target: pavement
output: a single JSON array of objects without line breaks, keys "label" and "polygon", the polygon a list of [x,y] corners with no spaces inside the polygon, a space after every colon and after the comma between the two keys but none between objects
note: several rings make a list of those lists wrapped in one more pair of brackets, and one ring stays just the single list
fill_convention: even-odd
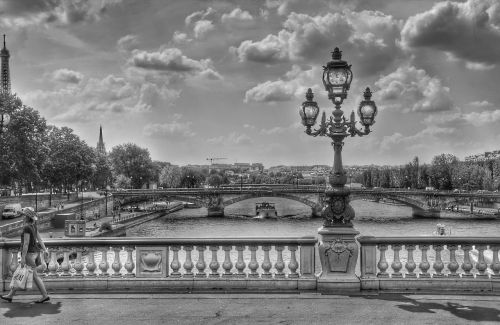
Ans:
[{"label": "pavement", "polygon": [[35,305],[33,301],[41,297],[31,292],[16,296],[12,303],[0,301],[0,324],[100,324],[241,324],[368,324],[372,325],[381,324],[500,324],[500,296],[468,295],[382,294],[373,294],[345,296],[341,295],[323,295],[315,293],[287,294],[215,294],[193,293],[189,294],[155,293],[83,293],[52,293],[50,302]]}]

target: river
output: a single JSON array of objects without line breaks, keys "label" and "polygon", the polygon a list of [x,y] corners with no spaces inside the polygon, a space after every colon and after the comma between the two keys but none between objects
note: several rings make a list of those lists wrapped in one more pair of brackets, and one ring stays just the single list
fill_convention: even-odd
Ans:
[{"label": "river", "polygon": [[[322,220],[310,218],[311,210],[308,206],[296,201],[279,198],[258,198],[242,201],[226,207],[225,212],[226,216],[222,218],[207,218],[207,209],[185,209],[127,230],[127,237],[158,237],[177,238],[188,237],[220,238],[229,237],[316,236],[318,228],[322,226]],[[362,235],[381,236],[431,236],[435,234],[437,223],[445,224],[446,233],[455,236],[498,236],[500,232],[500,220],[483,220],[470,218],[466,215],[457,215],[451,218],[431,219],[416,219],[412,217],[412,211],[409,207],[384,204],[360,200],[350,202],[356,212],[356,216],[353,222],[354,226]],[[276,219],[251,219],[255,214],[255,203],[265,201],[275,203],[278,216],[287,216]]]}]

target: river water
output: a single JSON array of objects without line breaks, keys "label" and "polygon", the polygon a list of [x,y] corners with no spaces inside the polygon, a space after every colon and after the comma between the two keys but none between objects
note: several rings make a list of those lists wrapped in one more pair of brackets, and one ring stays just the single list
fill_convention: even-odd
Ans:
[{"label": "river water", "polygon": [[[208,218],[206,208],[194,209],[185,209],[127,230],[127,237],[163,237],[172,238],[207,237],[211,238],[267,236],[285,237],[316,236],[318,228],[322,226],[322,219],[311,219],[311,208],[297,201],[279,198],[258,198],[242,201],[226,207],[224,218]],[[360,200],[350,202],[357,214],[353,222],[354,226],[362,235],[381,236],[430,236],[435,235],[436,227],[438,223],[444,224],[447,234],[454,236],[498,236],[500,232],[500,220],[487,220],[475,219],[466,215],[458,215],[447,214],[447,218],[435,219],[416,219],[412,217],[412,211],[410,207],[384,204]],[[265,201],[275,203],[278,216],[283,216],[277,219],[251,219],[255,214],[255,203]]]}]

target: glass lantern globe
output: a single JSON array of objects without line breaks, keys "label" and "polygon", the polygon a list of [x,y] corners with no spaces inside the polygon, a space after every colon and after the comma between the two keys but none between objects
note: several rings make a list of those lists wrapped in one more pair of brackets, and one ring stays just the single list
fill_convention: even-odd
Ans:
[{"label": "glass lantern globe", "polygon": [[316,122],[317,117],[319,113],[319,108],[317,104],[313,99],[313,93],[311,89],[312,88],[309,88],[306,94],[306,100],[307,101],[303,102],[302,106],[299,110],[299,114],[300,114],[302,120],[302,124],[307,127],[309,127],[313,126]]},{"label": "glass lantern globe", "polygon": [[371,100],[372,92],[371,94],[370,88],[367,87],[364,93],[364,100],[359,104],[358,113],[360,120],[361,124],[366,127],[373,125],[375,122],[374,120],[377,113],[377,108],[374,101]]},{"label": "glass lantern globe", "polygon": [[325,87],[329,94],[329,98],[335,102],[340,103],[347,97],[347,93],[350,87],[352,80],[353,75],[351,69],[351,65],[348,65],[346,61],[341,60],[341,51],[336,47],[332,53],[332,61],[328,62],[327,66],[323,67],[324,68],[323,79],[323,83]]}]

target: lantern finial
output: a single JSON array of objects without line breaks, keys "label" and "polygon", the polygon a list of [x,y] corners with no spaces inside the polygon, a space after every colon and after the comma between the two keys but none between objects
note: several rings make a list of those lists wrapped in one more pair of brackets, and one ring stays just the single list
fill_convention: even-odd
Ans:
[{"label": "lantern finial", "polygon": [[342,55],[342,51],[340,51],[338,47],[335,47],[334,51],[332,53],[332,59],[335,60],[341,60]]},{"label": "lantern finial", "polygon": [[364,95],[364,99],[367,101],[371,100],[372,93],[369,87],[368,86],[365,90]]},{"label": "lantern finial", "polygon": [[306,94],[306,97],[307,101],[312,101],[314,97],[314,95],[311,88],[308,88],[308,90]]}]

